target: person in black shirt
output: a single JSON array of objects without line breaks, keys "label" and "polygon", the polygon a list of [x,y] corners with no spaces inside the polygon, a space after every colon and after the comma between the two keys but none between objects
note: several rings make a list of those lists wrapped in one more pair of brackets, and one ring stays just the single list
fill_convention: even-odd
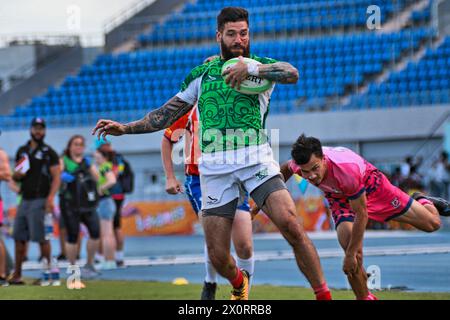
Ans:
[{"label": "person in black shirt", "polygon": [[36,118],[32,120],[30,133],[32,139],[19,148],[16,154],[16,168],[13,175],[13,179],[20,183],[20,192],[22,200],[18,208],[17,214],[14,222],[13,235],[15,242],[15,269],[14,273],[9,280],[9,284],[23,284],[21,278],[22,264],[26,249],[27,241],[39,242],[42,256],[47,260],[49,268],[51,260],[51,253],[50,242],[45,239],[45,230],[44,223],[45,213],[54,213],[54,199],[60,185],[60,167],[59,158],[56,152],[49,146],[44,143],[44,139],[46,131],[45,121],[41,118]]}]

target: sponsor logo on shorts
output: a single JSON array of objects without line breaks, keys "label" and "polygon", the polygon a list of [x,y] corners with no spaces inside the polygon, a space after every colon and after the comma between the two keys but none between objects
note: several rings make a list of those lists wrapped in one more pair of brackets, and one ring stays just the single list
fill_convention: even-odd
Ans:
[{"label": "sponsor logo on shorts", "polygon": [[206,204],[212,205],[210,204],[214,204],[218,202],[218,199],[216,198],[214,198],[210,196],[206,197],[210,200],[206,202],[208,203]]},{"label": "sponsor logo on shorts", "polygon": [[400,202],[398,198],[397,197],[395,198],[391,201],[392,206],[396,209],[400,206]]},{"label": "sponsor logo on shorts", "polygon": [[256,173],[255,176],[258,180],[262,180],[266,177],[268,176],[268,169],[266,168]]}]

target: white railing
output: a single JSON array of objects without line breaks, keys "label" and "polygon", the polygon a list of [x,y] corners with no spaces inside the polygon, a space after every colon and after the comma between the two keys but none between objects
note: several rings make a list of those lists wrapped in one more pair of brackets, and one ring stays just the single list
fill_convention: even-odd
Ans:
[{"label": "white railing", "polygon": [[100,46],[104,46],[104,35],[101,31],[96,33],[81,33],[77,34],[59,33],[61,34],[53,33],[38,33],[16,34],[0,34],[0,48],[13,45],[32,45],[36,44],[53,45],[62,45],[73,46],[80,45],[84,47]]},{"label": "white railing", "polygon": [[131,5],[127,8],[123,10],[119,13],[106,21],[103,25],[103,30],[105,34],[107,33],[128,19],[146,7],[156,1],[154,0],[139,0]]},{"label": "white railing", "polygon": [[42,44],[51,45],[68,45],[72,46],[80,43],[80,36],[77,34],[69,34],[63,33],[59,34],[41,33],[27,33],[25,34],[0,34],[0,47],[12,45]]}]

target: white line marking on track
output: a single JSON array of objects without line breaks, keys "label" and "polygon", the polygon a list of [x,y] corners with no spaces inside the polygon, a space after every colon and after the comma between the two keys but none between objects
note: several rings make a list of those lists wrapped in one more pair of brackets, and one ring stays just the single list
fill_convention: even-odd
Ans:
[{"label": "white line marking on track", "polygon": [[[388,256],[411,255],[438,254],[450,253],[450,244],[432,244],[428,245],[389,246],[372,247],[364,247],[364,253],[365,257],[370,256]],[[192,254],[190,255],[176,255],[148,257],[130,257],[125,260],[125,266],[144,266],[175,265],[198,264],[204,263],[204,254]],[[295,258],[292,250],[282,250],[274,251],[255,251],[255,261],[263,261],[290,260]],[[339,248],[333,248],[329,249],[317,249],[321,259],[344,257],[343,251]],[[35,262],[26,262],[23,266],[23,270],[41,270],[42,264]],[[66,262],[58,263],[59,268],[67,268],[69,264]],[[84,265],[85,260],[79,260],[79,265]]]}]

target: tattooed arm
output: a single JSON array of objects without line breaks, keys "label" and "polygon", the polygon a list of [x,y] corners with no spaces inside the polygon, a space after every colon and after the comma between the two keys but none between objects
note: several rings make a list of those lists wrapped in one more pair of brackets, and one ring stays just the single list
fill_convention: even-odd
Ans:
[{"label": "tattooed arm", "polygon": [[193,105],[186,102],[176,96],[171,99],[164,105],[162,107],[147,114],[143,119],[126,124],[125,125],[125,134],[132,134],[149,133],[161,130],[166,128],[173,124],[177,120],[182,116],[192,109]]},{"label": "tattooed arm", "polygon": [[161,130],[167,128],[182,116],[191,110],[193,106],[186,102],[176,96],[174,96],[160,108],[150,112],[143,118],[139,120],[125,124],[121,124],[111,120],[99,120],[95,128],[93,129],[92,134],[97,134],[99,138],[102,136],[111,135],[118,136],[126,134],[136,134],[149,133]]},{"label": "tattooed arm", "polygon": [[[298,81],[299,75],[298,70],[290,64],[286,62],[278,62],[271,64],[256,64],[249,66],[244,62],[243,57],[239,57],[239,62],[234,66],[225,70],[222,74],[225,78],[225,82],[232,87],[239,89],[240,85],[250,74],[272,81],[285,84],[295,83]],[[249,72],[249,68],[254,69],[253,72]]]},{"label": "tattooed arm", "polygon": [[278,62],[271,64],[262,64],[258,66],[259,74],[260,77],[265,79],[284,84],[295,83],[298,81],[299,75],[298,71],[295,67],[290,64],[286,62]]}]

